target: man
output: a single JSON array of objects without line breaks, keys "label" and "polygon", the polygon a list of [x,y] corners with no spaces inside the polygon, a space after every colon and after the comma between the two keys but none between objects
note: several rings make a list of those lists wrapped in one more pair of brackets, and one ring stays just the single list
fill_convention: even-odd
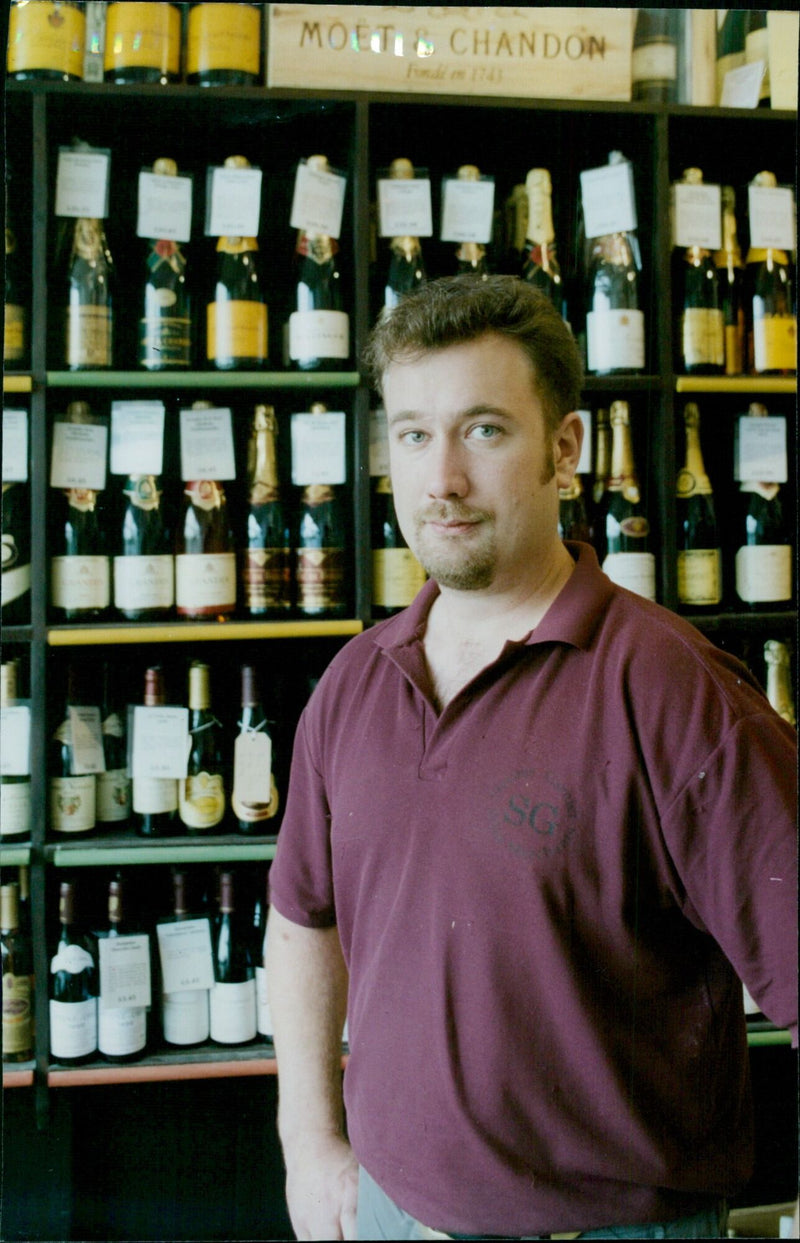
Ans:
[{"label": "man", "polygon": [[[580,452],[580,362],[571,335],[546,299],[512,277],[435,281],[406,298],[374,331],[366,359],[386,408],[395,505],[404,535],[431,578],[410,608],[353,639],[327,669],[298,726],[287,807],[272,873],[268,965],[280,1080],[279,1126],[286,1160],[288,1206],[299,1238],[354,1237],[357,1200],[359,1237],[576,1237],[724,1237],[724,1199],[747,1178],[751,1166],[747,1058],[740,978],[777,1025],[795,1023],[794,732],[774,713],[746,670],[675,615],[611,584],[588,545],[564,546],[557,535],[558,491],[572,479]],[[339,1042],[346,1009],[351,1052],[344,1080],[348,1139],[344,1135]]]}]

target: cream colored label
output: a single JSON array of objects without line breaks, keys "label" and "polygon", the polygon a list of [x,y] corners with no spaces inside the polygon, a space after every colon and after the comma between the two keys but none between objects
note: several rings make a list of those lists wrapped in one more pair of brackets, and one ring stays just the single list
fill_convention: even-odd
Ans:
[{"label": "cream colored label", "polygon": [[51,602],[54,607],[69,610],[94,609],[106,609],[110,602],[110,571],[109,558],[105,556],[58,556],[51,559]]},{"label": "cream colored label", "polygon": [[738,597],[748,603],[776,603],[790,600],[792,593],[792,549],[790,545],[749,545],[738,548],[735,561],[736,589]]},{"label": "cream colored label", "polygon": [[656,600],[655,559],[652,553],[625,553],[610,553],[603,562],[603,570],[613,582],[650,600]]},{"label": "cream colored label", "polygon": [[29,591],[31,586],[31,569],[29,564],[9,569],[3,569],[0,581],[0,607],[9,604]]},{"label": "cream colored label", "polygon": [[267,358],[268,335],[267,306],[263,303],[241,300],[228,300],[209,303],[207,307],[207,357],[209,361],[233,359],[248,359],[263,361]]},{"label": "cream colored label", "polygon": [[724,348],[724,318],[721,310],[704,308],[686,308],[682,318],[682,343],[684,364],[688,367],[707,365],[723,366],[725,361]]},{"label": "cream colored label", "polygon": [[97,774],[96,808],[97,818],[101,823],[125,822],[129,817],[131,808],[131,783],[125,769],[117,769]]},{"label": "cream colored label", "polygon": [[83,1057],[91,1054],[97,1049],[98,1003],[96,998],[90,998],[82,1002],[70,1003],[51,1000],[49,1004],[50,1049],[54,1059]]},{"label": "cream colored label", "polygon": [[257,1019],[257,1029],[259,1034],[271,1039],[273,1034],[273,1027],[269,1002],[267,975],[266,969],[262,966],[256,966]]},{"label": "cream colored label", "polygon": [[174,603],[174,560],[171,554],[150,556],[114,556],[114,604],[119,610],[131,612],[148,609],[171,608]]},{"label": "cream colored label", "polygon": [[94,827],[96,820],[96,777],[92,774],[84,776],[64,777],[55,777],[50,779],[50,826],[55,832],[72,833],[88,832]]},{"label": "cream colored label", "polygon": [[32,70],[50,70],[82,79],[83,75],[85,28],[85,15],[75,4],[52,3],[38,0],[36,3],[13,4],[10,10],[7,66],[9,73],[26,72]]},{"label": "cream colored label", "polygon": [[136,777],[133,782],[133,809],[135,813],[146,814],[157,814],[175,812],[178,807],[178,780],[171,778],[152,778]]},{"label": "cream colored label", "polygon": [[643,370],[645,363],[644,326],[644,313],[638,310],[606,310],[587,312],[587,334],[588,368],[592,371],[623,370]]},{"label": "cream colored label", "polygon": [[257,1006],[255,978],[239,983],[215,983],[210,992],[210,1033],[211,1039],[223,1044],[237,1044],[253,1040],[257,1033]]},{"label": "cream colored label", "polygon": [[651,43],[632,49],[632,78],[634,82],[660,81],[664,80],[671,81],[677,77],[677,46],[673,43]]},{"label": "cream colored label", "polygon": [[409,605],[426,581],[425,571],[409,548],[377,549],[373,551],[373,599],[376,606],[386,608],[399,608]]},{"label": "cream colored label", "polygon": [[210,830],[222,821],[225,811],[225,794],[221,775],[202,772],[179,781],[179,815],[184,824],[191,828],[205,830]]},{"label": "cream colored label", "polygon": [[29,834],[31,827],[31,786],[29,780],[11,781],[4,779],[0,787],[0,835],[4,836]]},{"label": "cream colored label", "polygon": [[261,20],[260,6],[228,3],[206,3],[193,6],[189,12],[186,57],[186,70],[189,75],[220,69],[239,70],[257,75],[259,71],[260,30]]},{"label": "cream colored label", "polygon": [[98,1015],[98,1047],[101,1053],[111,1056],[125,1056],[141,1051],[146,1044],[146,1006],[138,1006],[107,1008],[100,1003]]},{"label": "cream colored label", "polygon": [[796,316],[769,316],[753,319],[754,364],[756,372],[773,371],[795,371],[797,364],[797,343]]},{"label": "cream colored label", "polygon": [[236,600],[236,559],[234,553],[204,554],[180,554],[176,556],[176,604],[179,612],[212,612],[221,608],[232,608]]},{"label": "cream colored label", "polygon": [[86,305],[67,308],[66,362],[69,367],[107,367],[111,365],[112,312],[110,308]]},{"label": "cream colored label", "polygon": [[207,989],[187,989],[162,995],[162,1028],[165,1041],[175,1045],[191,1045],[206,1041],[209,1036],[209,995]]},{"label": "cream colored label", "polygon": [[677,576],[678,598],[681,603],[700,606],[715,605],[721,602],[721,584],[722,578],[721,551],[716,549],[679,550],[677,564]]},{"label": "cream colored label", "polygon": [[2,976],[2,1045],[3,1053],[21,1054],[29,1050],[32,1044],[31,1009],[32,992],[30,975],[20,976],[7,973]]},{"label": "cream colored label", "polygon": [[178,75],[180,67],[181,17],[177,5],[172,3],[140,3],[132,0],[122,3],[111,3],[107,10],[104,67],[106,71],[134,68],[155,68],[166,74]]},{"label": "cream colored label", "polygon": [[289,319],[289,351],[291,360],[301,360],[307,358],[325,358],[346,359],[349,355],[349,318],[344,312],[326,310],[294,311]]}]

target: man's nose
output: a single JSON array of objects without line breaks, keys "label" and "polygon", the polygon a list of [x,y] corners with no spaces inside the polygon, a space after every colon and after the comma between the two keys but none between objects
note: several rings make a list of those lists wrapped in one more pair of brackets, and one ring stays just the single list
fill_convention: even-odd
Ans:
[{"label": "man's nose", "polygon": [[469,490],[469,481],[463,446],[444,437],[432,446],[426,463],[427,477],[427,492],[430,497],[436,499],[445,499],[453,497],[463,498]]}]

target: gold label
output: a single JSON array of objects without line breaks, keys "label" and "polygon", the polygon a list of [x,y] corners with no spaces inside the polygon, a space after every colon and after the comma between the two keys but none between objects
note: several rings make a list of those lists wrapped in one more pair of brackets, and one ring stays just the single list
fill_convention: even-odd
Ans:
[{"label": "gold label", "polygon": [[736,591],[739,598],[748,603],[776,603],[790,600],[792,595],[792,549],[790,545],[749,545],[738,548],[735,560]]},{"label": "gold label", "polygon": [[795,371],[797,363],[796,317],[788,316],[767,316],[753,321],[754,364],[756,372],[771,371]]},{"label": "gold label", "polygon": [[721,585],[722,578],[721,561],[721,551],[717,549],[693,549],[678,552],[677,571],[678,600],[683,604],[702,606],[719,604],[722,598]]},{"label": "gold label", "polygon": [[213,302],[207,305],[207,359],[212,362],[218,359],[252,359],[263,362],[267,356],[268,333],[267,322],[267,306],[263,303],[240,300],[231,300],[220,302]]},{"label": "gold label", "polygon": [[407,548],[397,549],[377,549],[373,551],[373,601],[376,606],[384,608],[400,608],[409,605],[426,581],[426,574],[411,550]]},{"label": "gold label", "polygon": [[223,3],[206,3],[194,6],[189,10],[186,71],[189,75],[219,69],[233,69],[257,75],[259,70],[260,27],[261,19],[259,8],[251,5]]},{"label": "gold label", "polygon": [[89,831],[94,827],[96,816],[96,779],[93,774],[86,776],[52,778],[50,784],[50,827],[55,831],[68,833]]},{"label": "gold label", "polygon": [[2,1045],[4,1054],[10,1053],[17,1054],[23,1053],[31,1048],[32,1038],[31,1019],[31,999],[32,993],[30,976],[21,976],[5,973],[2,978]]},{"label": "gold label", "polygon": [[277,548],[268,549],[249,549],[244,552],[242,566],[242,580],[244,603],[249,609],[260,609],[271,608],[281,609],[289,607],[290,599],[291,573],[289,549]]},{"label": "gold label", "polygon": [[111,3],[107,9],[104,70],[111,71],[133,68],[154,68],[165,74],[178,74],[180,67],[181,20],[177,5],[170,3],[140,3],[133,0],[125,0],[125,3]]},{"label": "gold label", "polygon": [[112,314],[110,307],[78,306],[67,309],[66,363],[70,367],[107,367],[111,365]]},{"label": "gold label", "polygon": [[682,324],[682,343],[684,363],[688,367],[707,365],[723,366],[725,361],[724,346],[724,321],[722,311],[717,309],[701,308],[688,308],[683,311]]},{"label": "gold label", "polygon": [[179,781],[179,812],[181,820],[189,827],[199,829],[210,829],[219,824],[224,816],[225,808],[225,795],[221,775],[202,772]]},{"label": "gold label", "polygon": [[73,4],[52,3],[37,0],[36,4],[12,5],[10,12],[7,67],[9,73],[25,72],[33,70],[50,70],[82,79],[85,35],[85,14]]},{"label": "gold label", "polygon": [[732,324],[726,324],[724,330],[725,370],[725,374],[729,376],[741,375],[744,370],[744,353],[743,349],[744,335],[744,316],[741,310],[737,316],[737,322]]},{"label": "gold label", "polygon": [[297,566],[298,606],[303,610],[322,610],[341,605],[344,585],[344,554],[341,548],[302,548],[297,550]]},{"label": "gold label", "polygon": [[23,306],[5,303],[4,308],[4,337],[3,358],[5,363],[18,362],[24,357],[24,331],[25,319]]}]

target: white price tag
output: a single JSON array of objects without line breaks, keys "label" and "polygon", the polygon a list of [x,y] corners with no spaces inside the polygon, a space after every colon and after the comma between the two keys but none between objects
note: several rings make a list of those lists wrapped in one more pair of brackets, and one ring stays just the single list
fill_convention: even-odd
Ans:
[{"label": "white price tag", "polygon": [[271,740],[268,734],[258,729],[238,734],[234,747],[234,789],[237,803],[251,807],[267,807],[272,800],[271,772],[272,752]]},{"label": "white price tag", "polygon": [[2,409],[2,482],[26,482],[28,478],[28,415],[25,409]]},{"label": "white price tag", "polygon": [[311,168],[305,163],[301,163],[297,168],[290,220],[290,227],[307,232],[323,234],[338,240],[340,236],[346,186],[346,177],[332,171]]},{"label": "white price tag", "polygon": [[721,247],[721,190],[719,185],[713,184],[696,185],[677,183],[673,185],[673,245],[680,247],[697,246],[714,251]]},{"label": "white price tag", "polygon": [[411,236],[416,237],[427,237],[433,235],[431,187],[429,178],[389,178],[378,180],[379,233],[381,237]]},{"label": "white price tag", "polygon": [[756,108],[759,102],[761,83],[766,71],[766,66],[764,60],[757,60],[728,71],[725,75],[720,100],[720,107]]},{"label": "white price tag", "polygon": [[110,1009],[130,1007],[145,1007],[151,1005],[151,982],[149,940],[145,933],[115,937],[103,937],[99,938],[100,1006],[104,1009]]},{"label": "white price tag", "polygon": [[494,178],[484,178],[479,181],[464,181],[447,177],[443,182],[441,241],[485,243],[491,241],[494,203]]},{"label": "white price tag", "polygon": [[166,239],[178,242],[188,242],[191,236],[192,182],[190,177],[158,174],[141,170],[139,175],[138,194],[137,236],[149,239]]},{"label": "white price tag", "polygon": [[786,444],[786,420],[784,416],[754,417],[745,415],[739,417],[737,424],[737,442],[735,458],[735,479],[740,482],[752,481],[781,484],[788,482],[788,462]]},{"label": "white price tag", "polygon": [[2,747],[0,747],[0,773],[4,776],[30,776],[30,734],[31,712],[29,705],[15,704],[0,709],[0,734],[2,738]]},{"label": "white price tag", "polygon": [[115,475],[161,475],[163,467],[163,442],[165,413],[164,402],[157,401],[112,401],[111,413],[110,474]]},{"label": "white price tag", "polygon": [[108,428],[102,425],[55,422],[53,430],[53,437],[50,478],[50,486],[61,489],[76,488],[103,490],[106,485],[106,468],[108,437]]},{"label": "white price tag", "polygon": [[343,484],[346,480],[346,445],[345,441],[346,417],[344,412],[328,412],[324,413],[294,413],[291,420],[292,483],[299,486],[310,484]]},{"label": "white price tag", "polygon": [[386,413],[383,407],[370,411],[369,422],[369,447],[370,477],[385,476],[390,474],[389,463],[389,452],[388,431]]},{"label": "white price tag", "polygon": [[98,706],[78,706],[70,705],[68,711],[72,740],[71,771],[74,776],[105,772],[100,710]]},{"label": "white price tag", "polygon": [[185,778],[187,774],[189,728],[188,723],[189,716],[188,709],[183,707],[150,707],[136,704],[133,713],[132,763],[132,778]]},{"label": "white price tag", "polygon": [[76,151],[70,148],[60,148],[58,156],[55,203],[55,216],[75,218],[82,217],[104,219],[108,214],[108,191],[111,150],[97,149],[86,151]]},{"label": "white price tag", "polygon": [[590,239],[618,232],[631,232],[637,228],[637,219],[632,165],[626,161],[615,164],[611,164],[580,172],[580,178],[586,237]]},{"label": "white price tag", "polygon": [[232,427],[232,414],[230,408],[213,408],[209,409],[182,409],[180,413],[181,477],[183,481],[188,481],[205,479],[219,481],[235,479],[236,473]]},{"label": "white price tag", "polygon": [[584,429],[584,435],[578,464],[576,470],[577,475],[590,475],[592,470],[592,416],[590,410],[579,410],[578,412]]},{"label": "white price tag", "polygon": [[749,185],[748,190],[750,245],[755,248],[775,248],[791,252],[796,247],[795,201],[792,189],[787,187],[774,187]]},{"label": "white price tag", "polygon": [[208,205],[205,234],[211,236],[257,237],[260,217],[262,170],[257,168],[234,168],[216,167],[208,170],[207,200]]},{"label": "white price tag", "polygon": [[156,925],[162,976],[162,991],[166,994],[195,989],[210,989],[214,982],[213,961],[209,920],[205,918],[189,919]]}]

